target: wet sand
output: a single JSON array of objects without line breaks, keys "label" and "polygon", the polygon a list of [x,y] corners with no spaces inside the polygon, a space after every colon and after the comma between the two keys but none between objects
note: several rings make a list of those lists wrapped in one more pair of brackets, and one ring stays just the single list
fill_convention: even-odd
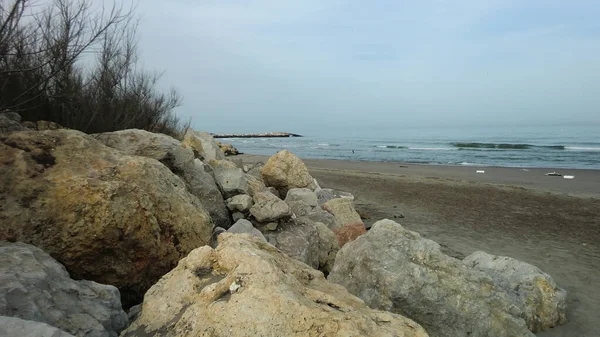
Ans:
[{"label": "wet sand", "polygon": [[[434,166],[406,164],[305,159],[310,171],[322,186],[346,191],[355,195],[357,210],[365,216],[367,225],[384,218],[389,218],[439,243],[449,255],[461,258],[477,250],[482,250],[493,254],[510,256],[535,265],[552,276],[559,286],[568,291],[568,323],[536,336],[568,337],[575,336],[600,336],[600,170],[534,169],[524,170],[516,168]],[[267,156],[242,155],[243,162],[267,161]],[[553,171],[565,175],[575,175],[573,180],[544,175]],[[479,175],[475,170],[485,170]]]}]

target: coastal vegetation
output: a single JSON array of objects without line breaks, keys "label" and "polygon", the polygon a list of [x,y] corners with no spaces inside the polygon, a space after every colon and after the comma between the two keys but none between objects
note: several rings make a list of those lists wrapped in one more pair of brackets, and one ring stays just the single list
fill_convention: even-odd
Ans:
[{"label": "coastal vegetation", "polygon": [[160,74],[142,68],[138,53],[136,32],[138,24],[133,4],[104,7],[93,0],[54,0],[46,3],[30,0],[1,0],[0,6],[0,109],[18,112],[24,121],[49,121],[88,133],[104,132],[135,128],[168,134],[180,138],[187,126],[173,112],[182,102],[180,95],[173,89],[165,93],[159,89]]}]

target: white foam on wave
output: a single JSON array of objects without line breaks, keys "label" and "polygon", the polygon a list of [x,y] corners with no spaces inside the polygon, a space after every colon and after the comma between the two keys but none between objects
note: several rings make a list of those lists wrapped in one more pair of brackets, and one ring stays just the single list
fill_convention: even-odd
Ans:
[{"label": "white foam on wave", "polygon": [[583,151],[600,152],[600,148],[594,147],[565,147],[566,150]]},{"label": "white foam on wave", "polygon": [[461,162],[460,165],[465,166],[488,166],[484,164],[473,163],[469,162]]},{"label": "white foam on wave", "polygon": [[410,150],[414,150],[431,151],[447,151],[458,150],[458,148],[438,148],[420,147],[409,147]]}]

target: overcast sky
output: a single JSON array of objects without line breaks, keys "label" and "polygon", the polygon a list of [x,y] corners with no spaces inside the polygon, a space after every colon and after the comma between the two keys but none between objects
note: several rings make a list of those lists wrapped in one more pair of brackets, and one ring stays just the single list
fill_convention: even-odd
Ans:
[{"label": "overcast sky", "polygon": [[165,71],[162,84],[174,86],[184,97],[184,105],[176,111],[183,117],[191,116],[194,128],[212,131],[301,131],[314,126],[347,125],[362,127],[481,124],[530,124],[556,122],[600,123],[600,1],[568,0],[437,0],[410,1],[240,0],[144,0],[139,2],[137,12],[141,19],[139,32],[141,59],[147,68]]}]

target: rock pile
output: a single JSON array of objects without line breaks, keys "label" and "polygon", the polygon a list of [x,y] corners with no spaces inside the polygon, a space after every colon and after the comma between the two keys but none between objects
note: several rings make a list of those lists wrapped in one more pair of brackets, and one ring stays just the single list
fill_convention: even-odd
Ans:
[{"label": "rock pile", "polygon": [[[354,206],[354,195],[320,187],[302,161],[289,151],[280,151],[264,164],[245,164],[239,159],[229,160],[209,133],[188,130],[182,142],[168,136],[140,130],[127,130],[91,135],[41,122],[23,125],[18,114],[6,112],[0,115],[0,335],[55,336],[202,336],[313,336],[471,336],[529,336],[565,322],[566,293],[538,268],[514,259],[476,252],[461,261],[442,254],[438,244],[389,220],[378,221],[368,233]],[[131,308],[128,318],[121,306]]]}]

